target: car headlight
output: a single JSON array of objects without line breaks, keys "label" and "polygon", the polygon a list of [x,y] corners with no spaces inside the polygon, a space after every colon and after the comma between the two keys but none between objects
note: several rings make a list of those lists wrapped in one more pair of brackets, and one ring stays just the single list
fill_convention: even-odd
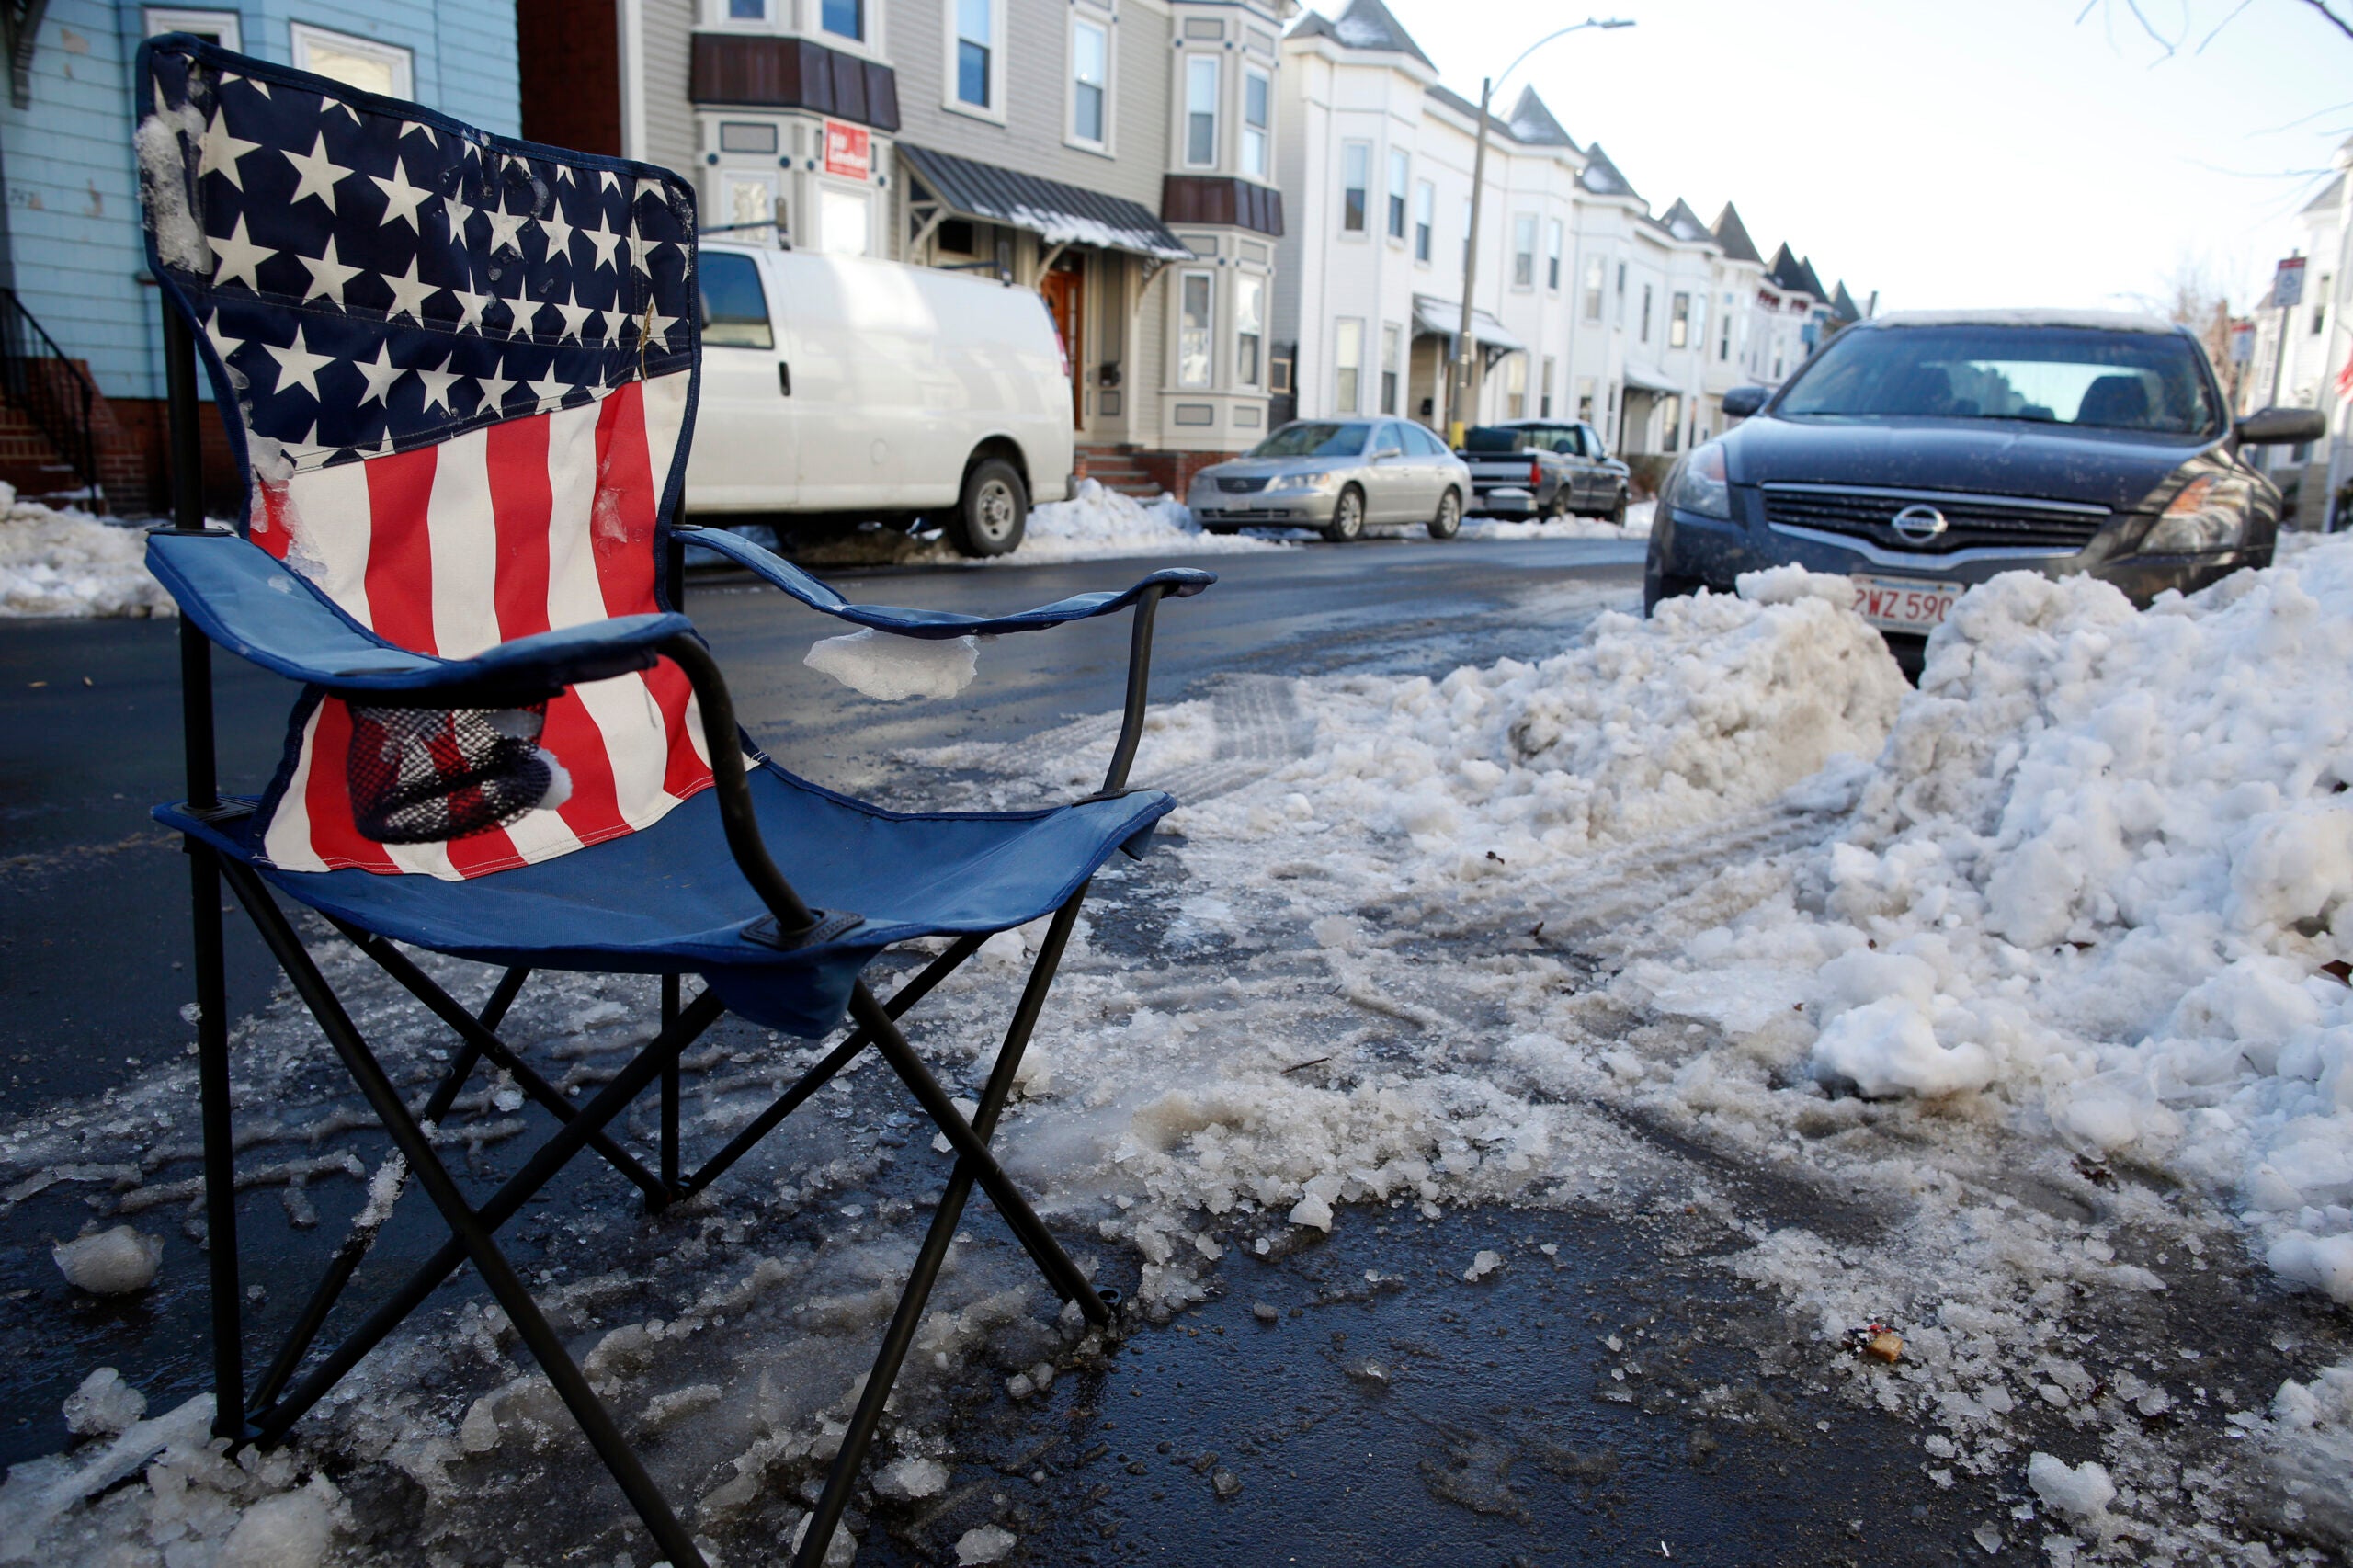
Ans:
[{"label": "car headlight", "polygon": [[2179,491],[2138,547],[2146,553],[2205,553],[2235,548],[2243,541],[2252,498],[2245,482],[2207,473],[2192,480]]},{"label": "car headlight", "polygon": [[1331,488],[1337,476],[1330,472],[1279,474],[1270,482],[1267,487],[1270,491],[1320,491]]},{"label": "car headlight", "polygon": [[1683,464],[1672,501],[1673,508],[1707,517],[1728,520],[1733,517],[1723,449],[1720,443],[1711,442],[1693,449]]}]

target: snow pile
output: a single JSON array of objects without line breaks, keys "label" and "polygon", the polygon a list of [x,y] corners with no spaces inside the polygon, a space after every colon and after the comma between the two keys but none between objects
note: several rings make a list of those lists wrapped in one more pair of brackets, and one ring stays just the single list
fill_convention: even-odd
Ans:
[{"label": "snow pile", "polygon": [[2002,1083],[2081,1155],[2151,1165],[2235,1199],[2281,1275],[2353,1302],[2353,997],[2344,980],[2353,945],[2353,540],[2138,614],[2117,590],[2091,579],[2007,574],[1967,595],[1930,647],[1925,676],[1863,790],[1854,824],[1817,869],[1824,916],[1811,929],[1817,958],[1815,1071],[1874,1095],[1943,1095]]},{"label": "snow pile", "polygon": [[0,483],[0,617],[43,618],[171,615],[176,612],[172,600],[143,566],[145,537],[141,529],[111,524],[80,512],[62,512],[34,503],[18,501],[12,487]]},{"label": "snow pile", "polygon": [[1476,540],[1581,539],[1643,540],[1649,538],[1655,508],[1655,501],[1630,503],[1623,528],[1603,518],[1574,517],[1537,520],[1478,517],[1465,519],[1461,537]]},{"label": "snow pile", "polygon": [[1214,536],[1200,529],[1184,505],[1166,494],[1147,504],[1108,488],[1094,479],[1082,479],[1069,500],[1038,506],[1030,512],[1022,543],[1010,558],[1027,563],[1145,555],[1255,551],[1283,548],[1271,541],[1242,536]]},{"label": "snow pile", "polygon": [[69,1283],[93,1294],[114,1295],[139,1291],[152,1284],[158,1271],[163,1247],[161,1241],[125,1224],[52,1245],[52,1257]]},{"label": "snow pile", "polygon": [[892,702],[912,697],[949,698],[963,692],[975,677],[980,640],[972,634],[949,639],[915,639],[868,629],[815,642],[803,663],[869,698]]},{"label": "snow pile", "polygon": [[1791,569],[1744,582],[1745,597],[1704,594],[1665,601],[1653,619],[1605,612],[1579,645],[1534,665],[1507,659],[1488,669],[1459,668],[1444,678],[1360,684],[1353,699],[1325,716],[1317,756],[1290,771],[1312,816],[1345,818],[1411,838],[1433,877],[1474,880],[1501,867],[1574,854],[1592,844],[1656,835],[1771,800],[1840,756],[1861,758],[1879,751],[1906,687],[1883,642],[1833,595],[1804,590],[1805,575]]}]

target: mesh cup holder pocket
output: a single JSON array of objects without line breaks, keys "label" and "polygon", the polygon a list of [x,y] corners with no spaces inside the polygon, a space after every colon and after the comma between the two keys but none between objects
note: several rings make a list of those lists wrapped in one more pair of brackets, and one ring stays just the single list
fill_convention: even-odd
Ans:
[{"label": "mesh cup holder pocket", "polygon": [[384,844],[435,843],[459,839],[506,825],[540,805],[558,805],[569,795],[569,782],[560,764],[539,744],[547,711],[543,701],[527,706],[495,709],[387,707],[347,703],[353,727],[347,755],[347,782],[357,825],[364,835]]}]

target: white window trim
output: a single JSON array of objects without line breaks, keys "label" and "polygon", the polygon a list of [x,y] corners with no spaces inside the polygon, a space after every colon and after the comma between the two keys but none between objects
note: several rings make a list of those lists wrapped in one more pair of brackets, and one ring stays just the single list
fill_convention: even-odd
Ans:
[{"label": "white window trim", "polygon": [[[1222,55],[1204,50],[1189,50],[1181,54],[1183,63],[1177,94],[1178,138],[1182,166],[1188,169],[1213,169],[1219,166],[1225,121],[1223,112],[1227,78]],[[1211,96],[1211,157],[1206,162],[1196,162],[1190,157],[1191,80],[1195,64],[1204,61],[1211,66],[1215,81]]]},{"label": "white window trim", "polygon": [[[1240,74],[1240,93],[1236,106],[1236,167],[1244,177],[1272,186],[1276,180],[1277,147],[1275,132],[1278,111],[1276,87],[1270,67],[1245,59]],[[1242,167],[1244,144],[1253,130],[1247,119],[1249,85],[1253,76],[1264,80],[1267,85],[1267,124],[1256,129],[1263,139],[1264,167],[1256,175]]]},{"label": "white window trim", "polygon": [[243,52],[240,13],[226,9],[144,6],[142,20],[146,38],[177,31],[216,34],[222,48]]},{"label": "white window trim", "polygon": [[960,40],[957,0],[945,0],[943,6],[943,109],[1002,126],[1007,122],[1006,105],[1006,40],[1009,0],[989,0],[992,38],[989,44],[989,106],[985,108],[966,103],[958,94]]},{"label": "white window trim", "polygon": [[347,53],[377,56],[393,66],[392,83],[389,97],[409,100],[415,98],[414,51],[407,47],[294,21],[290,26],[290,58],[297,69],[312,70],[306,56],[313,43]]},{"label": "white window trim", "polygon": [[[1218,304],[1215,273],[1205,269],[1188,268],[1178,271],[1176,287],[1173,291],[1176,312],[1174,352],[1168,357],[1176,390],[1190,393],[1209,392],[1216,389],[1216,367],[1219,357],[1216,352]],[[1188,283],[1196,278],[1207,284],[1209,303],[1206,329],[1210,347],[1205,358],[1208,379],[1193,384],[1184,381],[1185,292]]]},{"label": "white window trim", "polygon": [[[1088,15],[1074,6],[1066,28],[1064,144],[1074,149],[1107,157],[1115,156],[1118,29],[1105,15]],[[1076,132],[1077,78],[1075,74],[1077,32],[1081,24],[1097,30],[1104,37],[1105,61],[1103,90],[1103,138],[1098,142],[1086,140]]]},{"label": "white window trim", "polygon": [[[1269,358],[1268,303],[1271,294],[1267,275],[1258,273],[1245,272],[1235,274],[1233,302],[1230,313],[1233,319],[1232,347],[1233,360],[1232,385],[1238,390],[1256,392],[1265,389]],[[1258,290],[1257,371],[1256,378],[1245,380],[1240,370],[1239,346],[1241,339],[1241,289],[1247,284],[1255,284]]]},{"label": "white window trim", "polygon": [[[1351,137],[1339,140],[1338,200],[1334,235],[1340,241],[1352,244],[1368,244],[1385,224],[1379,209],[1378,163],[1376,144],[1367,139]],[[1365,160],[1363,227],[1353,230],[1347,227],[1348,157],[1351,148],[1363,148]]]}]

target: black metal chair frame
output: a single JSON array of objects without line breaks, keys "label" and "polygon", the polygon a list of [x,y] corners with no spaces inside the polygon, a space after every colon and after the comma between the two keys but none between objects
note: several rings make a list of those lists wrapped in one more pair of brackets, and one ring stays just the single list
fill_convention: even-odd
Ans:
[{"label": "black metal chair frame", "polygon": [[[478,1008],[459,1002],[389,940],[339,921],[337,930],[455,1032],[460,1049],[421,1108],[406,1106],[261,877],[189,835],[199,1061],[217,1433],[235,1445],[280,1443],[311,1408],[462,1265],[471,1262],[674,1568],[704,1568],[704,1558],[495,1243],[495,1233],[583,1149],[593,1150],[659,1209],[703,1191],[865,1049],[876,1049],[951,1146],[956,1160],[794,1560],[797,1568],[823,1563],[974,1186],[985,1191],[1056,1294],[1097,1325],[1109,1324],[1119,1294],[1088,1282],[988,1151],[1088,888],[1084,883],[1054,912],[972,1118],[963,1117],[896,1022],[981,948],[983,936],[960,937],[885,1001],[859,980],[851,994],[848,1035],[698,1169],[683,1172],[679,1143],[680,1054],[725,1011],[709,990],[682,1005],[678,977],[662,978],[659,1032],[593,1097],[576,1107],[497,1036],[529,973],[508,969]],[[451,1233],[448,1242],[305,1372],[304,1365],[329,1315],[374,1242],[374,1227],[354,1227],[257,1383],[246,1387],[236,1214],[222,892],[224,880]],[[822,924],[770,859],[757,828],[732,702],[714,660],[699,639],[679,636],[660,650],[684,670],[699,700],[727,845],[790,944]],[[555,1119],[558,1129],[488,1198],[472,1201],[434,1151],[427,1133],[483,1062],[507,1072],[516,1087]],[[179,633],[188,813],[201,820],[234,819],[252,809],[218,794],[209,639],[184,618]],[[194,344],[181,317],[164,310],[176,529],[203,529]],[[1121,732],[1097,799],[1124,793],[1143,726],[1158,587],[1135,601]],[[651,1169],[612,1138],[608,1128],[649,1086],[659,1092],[658,1169]],[[669,577],[678,584],[681,551],[674,547]],[[437,691],[436,701],[460,705],[463,695]]]}]

